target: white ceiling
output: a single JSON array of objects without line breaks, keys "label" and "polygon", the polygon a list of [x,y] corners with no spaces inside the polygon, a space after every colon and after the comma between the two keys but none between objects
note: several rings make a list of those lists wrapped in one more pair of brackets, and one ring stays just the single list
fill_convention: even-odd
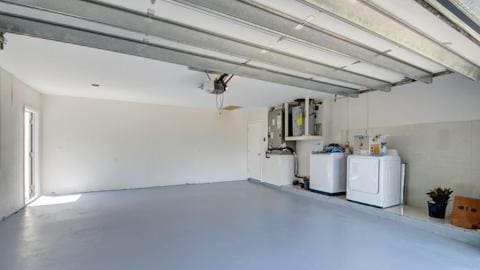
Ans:
[{"label": "white ceiling", "polygon": [[[12,73],[21,80],[45,94],[50,94],[107,99],[195,107],[215,107],[215,96],[207,93],[197,87],[208,78],[204,73],[189,70],[183,66],[127,55],[52,41],[16,35],[7,34],[8,44],[4,50],[0,52],[0,66]],[[331,95],[310,90],[239,77],[233,77],[228,90],[225,94],[225,105],[237,105],[245,107],[254,107],[271,106],[302,97],[326,98]],[[101,87],[92,87],[91,83],[98,83]]]},{"label": "white ceiling", "polygon": [[[8,43],[5,50],[0,52],[0,65],[25,82],[43,93],[186,106],[215,107],[215,96],[202,92],[198,87],[206,78],[205,74],[188,70],[187,67],[121,54],[51,41],[8,34]],[[344,55],[334,53],[300,41],[284,37],[280,39],[281,35],[187,6],[171,0],[158,0],[152,5],[151,0],[102,0],[106,2],[143,12],[152,8],[157,16],[204,29],[209,31],[271,48],[286,53],[315,61],[393,83],[401,81],[404,77],[399,73],[363,62],[358,63],[357,59]],[[380,51],[388,51],[389,54],[433,73],[444,71],[444,67],[393,43],[318,11],[295,0],[254,0],[260,3],[302,20],[309,18],[308,23],[328,30]],[[370,0],[370,2],[389,12],[434,39],[443,42],[452,50],[480,66],[480,48],[467,38],[457,32],[413,0]],[[257,107],[274,105],[300,97],[326,98],[330,95],[304,89],[244,78],[234,77],[225,96],[225,105],[237,105],[245,107]],[[136,33],[106,25],[52,13],[46,14],[37,10],[25,15],[67,24],[75,24],[84,28],[112,33],[137,40],[141,40],[146,36],[142,33]],[[212,56],[238,63],[244,63],[248,59],[178,43],[156,37],[148,36],[149,42]],[[313,78],[317,80],[360,89],[361,86],[291,70],[287,67],[278,67],[251,60],[250,65],[286,73],[305,78]],[[92,83],[101,84],[99,88],[91,87]]]}]

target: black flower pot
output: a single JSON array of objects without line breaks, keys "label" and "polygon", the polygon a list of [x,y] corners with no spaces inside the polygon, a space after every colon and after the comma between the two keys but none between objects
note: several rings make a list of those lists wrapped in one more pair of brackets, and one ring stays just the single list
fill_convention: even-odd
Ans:
[{"label": "black flower pot", "polygon": [[441,218],[441,219],[445,218],[446,208],[447,208],[447,204],[438,204],[429,201],[428,204],[428,209],[430,218],[431,217],[437,218]]}]

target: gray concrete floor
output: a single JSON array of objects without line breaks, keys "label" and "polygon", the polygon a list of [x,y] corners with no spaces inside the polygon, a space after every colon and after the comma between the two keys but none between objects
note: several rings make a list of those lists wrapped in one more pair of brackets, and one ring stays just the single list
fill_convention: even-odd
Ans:
[{"label": "gray concrete floor", "polygon": [[83,194],[77,202],[57,205],[30,207],[0,223],[0,270],[18,269],[39,270],[116,269],[333,269],[480,269],[480,249],[452,240],[394,221],[373,216],[347,208],[286,193],[246,181],[224,183],[180,186],[123,191],[100,192]]}]

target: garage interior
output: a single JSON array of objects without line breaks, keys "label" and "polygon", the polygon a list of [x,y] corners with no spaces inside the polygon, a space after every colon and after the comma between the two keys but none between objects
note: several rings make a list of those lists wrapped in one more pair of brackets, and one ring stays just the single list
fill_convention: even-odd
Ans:
[{"label": "garage interior", "polygon": [[0,251],[0,269],[410,269],[480,269],[480,1],[469,0],[229,0],[0,0]]}]

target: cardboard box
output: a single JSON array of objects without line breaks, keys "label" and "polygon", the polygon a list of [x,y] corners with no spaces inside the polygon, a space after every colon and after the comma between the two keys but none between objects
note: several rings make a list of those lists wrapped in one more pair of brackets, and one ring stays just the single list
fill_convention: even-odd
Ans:
[{"label": "cardboard box", "polygon": [[480,229],[480,199],[471,198],[460,196],[455,196],[453,210],[452,209],[451,222],[453,225],[469,229]]}]

